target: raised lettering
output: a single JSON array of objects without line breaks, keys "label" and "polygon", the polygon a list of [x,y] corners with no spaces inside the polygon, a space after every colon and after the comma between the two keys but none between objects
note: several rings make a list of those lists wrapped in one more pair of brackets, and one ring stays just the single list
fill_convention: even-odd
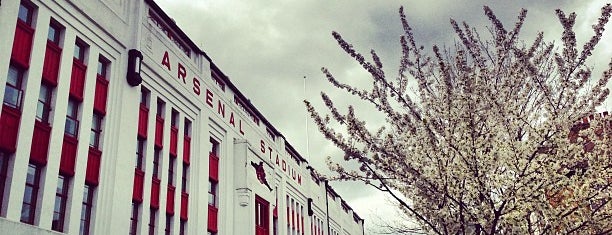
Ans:
[{"label": "raised lettering", "polygon": [[301,186],[302,180],[301,176],[299,173],[297,176],[297,180],[298,184],[300,184]]},{"label": "raised lettering", "polygon": [[206,89],[206,102],[212,109],[213,107],[213,93],[208,89]]},{"label": "raised lettering", "polygon": [[230,118],[229,122],[234,128],[235,126],[234,114],[232,111],[230,114]]},{"label": "raised lettering", "polygon": [[221,102],[221,100],[218,100],[218,113],[222,115],[222,117],[225,117],[225,107],[224,103]]},{"label": "raised lettering", "polygon": [[286,172],[287,169],[285,160],[282,160],[282,170]]},{"label": "raised lettering", "polygon": [[265,142],[262,140],[260,140],[260,151],[263,153],[265,153],[265,148],[266,150],[265,146]]},{"label": "raised lettering", "polygon": [[165,67],[169,70],[167,71],[171,71],[170,62],[169,55],[168,57],[168,53],[169,52],[165,51],[162,61],[162,65],[167,66]]},{"label": "raised lettering", "polygon": [[193,79],[193,90],[195,94],[199,96],[201,91],[200,88],[200,82],[195,76]]},{"label": "raised lettering", "polygon": [[186,71],[184,66],[180,63],[178,63],[178,65],[177,78],[182,79],[183,83],[186,84],[185,78],[186,76]]}]

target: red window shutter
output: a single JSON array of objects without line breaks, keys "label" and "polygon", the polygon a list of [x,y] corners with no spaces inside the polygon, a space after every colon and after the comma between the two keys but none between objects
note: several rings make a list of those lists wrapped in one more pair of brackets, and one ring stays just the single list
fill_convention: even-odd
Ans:
[{"label": "red window shutter", "polygon": [[209,158],[209,177],[214,180],[218,181],[219,180],[218,173],[219,158],[213,153],[210,153]]},{"label": "red window shutter", "polygon": [[47,124],[37,120],[35,121],[34,132],[32,137],[32,141],[30,157],[30,161],[39,165],[46,165],[47,161],[48,151],[50,136],[51,127]]},{"label": "red window shutter", "polygon": [[155,139],[155,146],[158,148],[162,148],[163,146],[163,131],[164,119],[159,116],[156,116],[156,120]]},{"label": "red window shutter", "polygon": [[108,90],[108,86],[109,82],[103,77],[98,76],[96,80],[95,94],[94,99],[94,111],[103,115],[105,115],[106,111],[107,96]]},{"label": "red window shutter", "polygon": [[139,113],[138,133],[138,137],[142,139],[146,139],[147,138],[148,114],[149,111],[147,107],[141,104],[140,106]]},{"label": "red window shutter", "polygon": [[135,169],[134,183],[133,190],[133,196],[132,201],[135,202],[142,202],[143,198],[144,177],[144,172],[138,169]]},{"label": "red window shutter", "polygon": [[75,171],[75,165],[77,150],[78,141],[76,138],[66,135],[64,135],[62,150],[61,156],[60,169],[60,173],[67,176],[73,176]]},{"label": "red window shutter", "polygon": [[172,215],[174,214],[175,188],[174,186],[168,184],[167,195],[166,213]]},{"label": "red window shutter", "polygon": [[208,206],[208,231],[215,232],[215,233],[218,231],[217,226],[218,219],[217,217],[218,213],[218,209],[213,206],[209,205]]},{"label": "red window shutter", "polygon": [[53,86],[57,85],[59,69],[61,55],[62,49],[55,44],[51,42],[47,42],[47,44],[44,61],[42,76],[42,80]]},{"label": "red window shutter", "polygon": [[72,70],[70,88],[70,92],[69,94],[80,101],[82,101],[83,97],[83,93],[85,80],[86,70],[87,68],[83,63],[76,59],[73,59],[73,63]]},{"label": "red window shutter", "polygon": [[191,147],[190,146],[191,138],[188,136],[184,136],[183,151],[183,159],[184,163],[189,165],[190,163],[190,151]]},{"label": "red window shutter", "polygon": [[86,172],[86,176],[85,180],[86,184],[94,186],[98,185],[99,181],[99,172],[102,152],[95,148],[89,147],[88,159],[87,164]]},{"label": "red window shutter", "polygon": [[275,206],[273,210],[273,217],[278,218],[278,208],[275,204]]},{"label": "red window shutter", "polygon": [[11,57],[12,61],[16,63],[25,68],[29,67],[30,56],[32,48],[32,42],[34,33],[34,29],[33,29],[28,25],[18,20],[15,32],[13,44]]},{"label": "red window shutter", "polygon": [[170,138],[170,154],[175,157],[177,156],[177,151],[178,133],[178,128],[174,127],[171,127]]},{"label": "red window shutter", "polygon": [[153,208],[157,209],[159,208],[159,204],[160,186],[160,180],[158,179],[153,178],[152,182],[151,193],[151,203],[150,207]]},{"label": "red window shutter", "polygon": [[188,206],[189,194],[184,192],[182,192],[181,195],[181,207],[180,218],[183,220],[188,220]]},{"label": "red window shutter", "polygon": [[17,110],[7,106],[3,105],[1,114],[0,119],[0,150],[2,150],[11,153],[15,152],[16,148],[18,131],[19,131],[20,117],[21,113]]}]

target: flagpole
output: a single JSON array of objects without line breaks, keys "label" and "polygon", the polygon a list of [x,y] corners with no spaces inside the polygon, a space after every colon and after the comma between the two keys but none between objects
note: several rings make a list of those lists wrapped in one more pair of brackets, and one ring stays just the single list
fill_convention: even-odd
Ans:
[{"label": "flagpole", "polygon": [[[306,160],[309,161],[310,161],[309,144],[309,127],[308,112],[306,111],[305,119],[306,135]],[[304,100],[306,100],[307,99],[306,94],[306,76],[304,76],[303,79],[303,90]]]}]

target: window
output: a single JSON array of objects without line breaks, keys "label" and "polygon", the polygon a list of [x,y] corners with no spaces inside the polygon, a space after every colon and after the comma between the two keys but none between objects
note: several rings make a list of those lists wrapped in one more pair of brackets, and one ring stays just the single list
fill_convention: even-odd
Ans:
[{"label": "window", "polygon": [[150,211],[149,227],[149,235],[155,235],[155,231],[156,223],[157,211],[159,210],[151,208]]},{"label": "window", "polygon": [[211,179],[209,179],[208,190],[208,204],[214,207],[216,207],[217,201],[217,191],[218,183],[215,181]]},{"label": "window", "polygon": [[98,114],[94,112],[92,118],[92,123],[90,137],[90,141],[89,146],[94,148],[96,149],[100,149],[100,143],[102,128],[102,123],[103,117]]},{"label": "window", "polygon": [[168,184],[174,186],[174,173],[175,169],[174,168],[175,162],[175,158],[173,157],[169,157],[168,175]]},{"label": "window", "polygon": [[170,235],[171,233],[172,223],[172,219],[173,217],[169,215],[166,216],[165,234],[166,235]]},{"label": "window", "polygon": [[162,100],[158,99],[157,100],[157,104],[156,115],[159,117],[163,118],[164,109],[165,104]]},{"label": "window", "polygon": [[148,107],[148,103],[149,97],[150,92],[145,88],[143,87],[141,90],[140,100],[140,104],[145,107]]},{"label": "window", "polygon": [[171,119],[171,126],[174,127],[178,128],[179,123],[178,122],[178,112],[173,109],[172,108]]},{"label": "window", "polygon": [[55,203],[52,224],[52,230],[63,232],[64,230],[64,220],[66,212],[66,206],[68,197],[69,179],[61,175],[58,177],[58,181],[56,191]]},{"label": "window", "polygon": [[79,103],[75,100],[70,98],[68,103],[66,120],[65,129],[65,134],[76,138],[78,133],[79,124],[78,115],[79,107]]},{"label": "window", "polygon": [[91,218],[93,206],[93,200],[95,187],[87,185],[84,186],[83,197],[82,208],[81,212],[80,225],[79,235],[89,235],[90,226],[91,222]]},{"label": "window", "polygon": [[34,224],[38,197],[38,192],[40,185],[40,181],[41,167],[33,164],[29,164],[27,171],[27,175],[26,180],[24,194],[20,221],[29,224]]},{"label": "window", "polygon": [[36,119],[44,123],[49,123],[49,120],[51,108],[51,104],[53,88],[42,82],[39,93],[39,97],[37,105],[36,115]]},{"label": "window", "polygon": [[185,235],[186,233],[186,221],[184,220],[180,220],[179,229],[179,235]]},{"label": "window", "polygon": [[30,5],[23,2],[22,1],[19,7],[18,19],[24,23],[31,26],[33,17],[34,10],[33,6]]},{"label": "window", "polygon": [[183,168],[181,180],[181,189],[183,193],[187,193],[188,192],[187,188],[188,184],[189,166],[188,164],[183,163]]},{"label": "window", "polygon": [[105,58],[101,56],[100,56],[98,61],[97,72],[97,76],[108,80],[108,76],[107,75],[109,64],[110,62]]},{"label": "window", "polygon": [[153,165],[153,178],[158,179],[159,179],[159,170],[160,158],[161,150],[157,149],[154,150]]},{"label": "window", "polygon": [[8,174],[9,156],[4,152],[0,151],[0,211],[1,211],[4,205],[4,192],[7,178]]},{"label": "window", "polygon": [[130,226],[130,230],[129,234],[132,235],[133,235],[137,234],[138,226],[139,208],[140,204],[133,202],[132,203],[132,211],[130,221],[131,221]]},{"label": "window", "polygon": [[191,136],[191,121],[190,121],[187,119],[185,119],[184,132],[184,136]]},{"label": "window", "polygon": [[16,67],[17,66],[10,65],[6,84],[4,96],[3,103],[8,106],[17,109],[21,109],[22,98],[23,96],[22,83],[24,71]]},{"label": "window", "polygon": [[137,143],[136,160],[136,169],[143,171],[144,171],[144,164],[143,166],[144,158],[144,153],[145,141],[140,139],[137,139]]},{"label": "window", "polygon": [[60,41],[60,37],[62,29],[62,27],[57,22],[52,19],[50,25],[49,24],[48,37],[48,42],[50,42],[58,46],[59,46]]},{"label": "window", "polygon": [[75,41],[74,55],[74,59],[84,64],[85,62],[85,52],[88,46],[83,42],[79,39],[77,37],[76,43]]}]

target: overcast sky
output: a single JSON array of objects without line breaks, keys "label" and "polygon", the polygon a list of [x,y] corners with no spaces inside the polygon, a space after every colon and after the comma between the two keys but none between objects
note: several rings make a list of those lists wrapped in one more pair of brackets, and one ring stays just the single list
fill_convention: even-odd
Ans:
[{"label": "overcast sky", "polygon": [[[340,49],[331,35],[331,31],[337,31],[364,54],[373,48],[381,55],[387,74],[396,74],[399,57],[399,36],[401,32],[398,10],[402,4],[415,32],[417,40],[431,51],[430,44],[451,45],[454,39],[449,22],[449,17],[481,28],[482,35],[488,22],[481,7],[488,4],[507,27],[513,25],[520,8],[529,9],[522,35],[526,41],[533,41],[536,31],[544,31],[547,38],[558,40],[561,29],[553,10],[559,8],[567,12],[575,11],[578,15],[576,27],[580,46],[591,33],[590,26],[595,23],[605,0],[587,1],[500,1],[454,1],[450,0],[434,1],[412,1],[330,0],[155,0],[189,36],[202,49],[211,57],[213,61],[251,101],[257,108],[318,171],[328,173],[325,157],[339,158],[343,155],[319,134],[311,121],[309,133],[310,147],[306,151],[306,113],[302,101],[305,97],[322,110],[323,106],[319,96],[320,91],[328,92],[337,104],[349,104],[353,101],[346,95],[330,87],[320,69],[327,66],[341,81],[360,82],[367,81],[367,77],[357,63]],[[389,217],[393,210],[383,195],[359,183],[333,183],[334,187],[366,222],[366,234],[374,234],[377,217]],[[589,62],[595,66],[606,65],[612,56],[612,36],[608,31],[597,49],[596,60]],[[608,98],[607,109],[612,109],[612,102]],[[304,76],[306,76],[306,92],[304,92]]]}]

